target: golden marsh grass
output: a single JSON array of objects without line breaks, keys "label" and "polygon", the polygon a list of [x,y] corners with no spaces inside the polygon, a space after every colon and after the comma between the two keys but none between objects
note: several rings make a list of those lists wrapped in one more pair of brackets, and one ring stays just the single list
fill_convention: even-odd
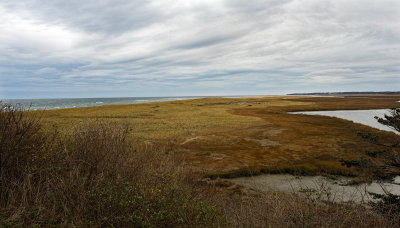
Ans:
[{"label": "golden marsh grass", "polygon": [[352,159],[362,156],[366,149],[375,150],[376,146],[364,140],[357,135],[358,132],[368,132],[378,135],[383,142],[392,142],[398,139],[393,133],[385,132],[341,119],[319,116],[294,115],[286,113],[292,111],[316,110],[365,109],[388,108],[399,106],[400,96],[366,95],[356,95],[358,96],[330,97],[273,96],[237,98],[208,98],[191,100],[125,105],[114,105],[95,107],[44,111],[42,114],[44,122],[50,127],[54,126],[60,129],[67,129],[86,119],[98,119],[119,122],[127,122],[130,127],[130,135],[136,140],[160,144],[172,150],[188,155],[188,161],[195,167],[213,173],[258,173],[265,170],[274,171],[282,169],[286,171],[290,167],[307,167],[303,170],[310,170],[335,174],[356,175],[361,172],[354,168],[349,169],[340,165],[339,158]]}]

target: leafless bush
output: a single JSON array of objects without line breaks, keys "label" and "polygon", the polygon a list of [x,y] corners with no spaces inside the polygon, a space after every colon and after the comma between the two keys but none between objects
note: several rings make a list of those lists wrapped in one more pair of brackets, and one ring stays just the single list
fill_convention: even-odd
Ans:
[{"label": "leafless bush", "polygon": [[309,198],[304,198],[297,195],[291,195],[279,193],[270,193],[268,194],[262,194],[255,196],[241,195],[237,195],[226,198],[220,198],[217,202],[220,206],[227,217],[232,227],[398,227],[398,225],[394,220],[390,220],[383,216],[381,216],[366,208],[360,205],[326,202]]},{"label": "leafless bush", "polygon": [[222,222],[222,218],[215,207],[209,205],[185,180],[187,176],[180,165],[181,159],[172,153],[167,154],[160,148],[143,143],[134,144],[128,136],[128,127],[123,124],[97,121],[87,122],[73,127],[71,131],[55,132],[50,133],[41,127],[39,117],[18,108],[4,105],[0,109],[1,188],[0,226],[53,226],[66,225],[82,227],[91,226],[156,226],[195,225],[216,226]]}]

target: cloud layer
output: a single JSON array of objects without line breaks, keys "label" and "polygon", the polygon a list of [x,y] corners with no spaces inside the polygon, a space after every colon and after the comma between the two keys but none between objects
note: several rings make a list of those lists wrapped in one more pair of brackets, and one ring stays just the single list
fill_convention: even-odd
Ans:
[{"label": "cloud layer", "polygon": [[159,0],[135,1],[54,0],[50,1],[26,0],[12,1],[0,0],[0,98],[76,97],[141,96],[265,94],[278,94],[294,92],[384,90],[400,90],[400,0],[339,0],[335,1],[319,0],[179,0],[171,1]]}]

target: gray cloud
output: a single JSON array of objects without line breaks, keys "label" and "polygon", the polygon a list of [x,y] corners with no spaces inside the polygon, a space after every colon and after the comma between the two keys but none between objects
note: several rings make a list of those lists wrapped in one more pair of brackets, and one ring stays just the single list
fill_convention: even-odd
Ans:
[{"label": "gray cloud", "polygon": [[67,1],[59,0],[50,0],[44,1],[30,0],[24,1],[6,1],[2,4],[7,9],[18,13],[27,18],[33,18],[53,24],[59,24],[66,25],[74,29],[97,33],[116,34],[125,32],[134,29],[138,29],[147,26],[152,23],[163,18],[163,16],[157,9],[150,6],[151,1],[125,1],[121,0],[103,1],[87,0],[83,1],[77,0],[71,0]]},{"label": "gray cloud", "polygon": [[[362,90],[398,90],[400,83],[400,2],[396,0],[339,0],[335,1],[307,0],[257,0],[253,1],[227,0],[187,0],[167,1],[163,0],[133,1],[63,1],[59,0],[47,1],[30,0],[10,1],[0,0],[0,97],[107,96],[213,95],[234,94],[263,94],[296,92]],[[54,93],[54,88],[64,92]]]}]

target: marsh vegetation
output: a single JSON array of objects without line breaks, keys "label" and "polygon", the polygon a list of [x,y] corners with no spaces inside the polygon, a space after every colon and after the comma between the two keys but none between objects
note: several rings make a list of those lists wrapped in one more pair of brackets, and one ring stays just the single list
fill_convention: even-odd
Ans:
[{"label": "marsh vegetation", "polygon": [[[264,193],[221,180],[219,176],[231,177],[280,172],[298,174],[340,174],[367,179],[373,177],[363,167],[353,166],[347,169],[339,160],[355,160],[368,151],[377,151],[384,145],[395,144],[397,135],[342,120],[325,117],[295,116],[286,112],[307,110],[385,108],[391,107],[400,98],[388,96],[374,100],[373,104],[365,98],[351,97],[347,99],[325,98],[283,97],[215,98],[131,105],[108,106],[74,109],[42,111],[26,111],[3,104],[0,111],[0,150],[1,154],[0,225],[5,226],[158,226],[195,226],[217,227],[246,226],[269,227],[279,226],[290,227],[325,226],[394,227],[398,222],[398,217],[378,213],[359,205],[340,204],[317,196],[323,193],[308,194],[304,197],[281,193]],[[378,155],[369,157],[376,164],[386,164],[386,156]],[[378,135],[380,145],[370,137],[364,135]]]},{"label": "marsh vegetation", "polygon": [[372,128],[347,121],[323,116],[305,116],[286,114],[291,111],[318,110],[373,109],[396,107],[399,96],[363,96],[357,95],[344,98],[328,97],[271,97],[227,98],[209,98],[192,100],[126,105],[120,105],[61,110],[52,110],[41,112],[43,123],[48,128],[67,129],[83,121],[96,119],[113,122],[124,121],[129,125],[129,135],[134,141],[150,143],[160,145],[166,149],[184,153],[191,164],[200,171],[205,171],[212,175],[238,175],[247,174],[252,175],[265,172],[295,172],[315,174],[323,172],[327,173],[357,176],[358,172],[356,168],[349,169],[342,166],[338,160],[342,158],[348,160],[359,158],[366,150],[375,152],[377,146],[362,139],[357,133],[366,132],[380,136],[382,143],[396,142],[397,138],[393,133],[386,133]]}]

